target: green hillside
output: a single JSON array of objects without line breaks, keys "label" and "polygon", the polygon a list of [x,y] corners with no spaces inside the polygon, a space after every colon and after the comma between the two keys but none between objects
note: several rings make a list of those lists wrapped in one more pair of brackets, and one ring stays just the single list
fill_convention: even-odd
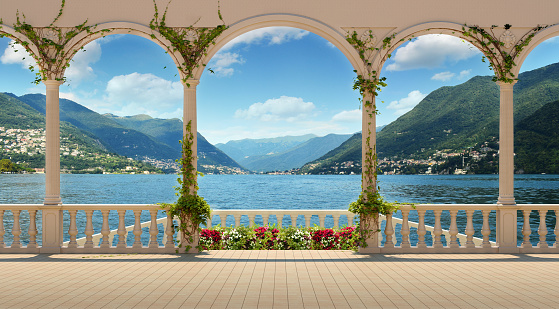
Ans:
[{"label": "green hillside", "polygon": [[[456,86],[439,88],[431,93],[412,110],[385,127],[377,136],[377,149],[379,158],[427,158],[444,149],[459,151],[496,139],[499,133],[499,87],[488,77],[477,76],[462,84]],[[531,159],[523,159],[529,152],[530,144],[528,139],[537,137],[535,131],[528,130],[530,120],[535,111],[546,113],[545,109],[540,110],[546,103],[559,100],[559,64],[553,64],[542,68],[520,74],[518,82],[514,89],[515,93],[514,100],[515,122],[518,126],[515,136],[515,148],[518,154],[517,168],[531,173],[541,171],[527,164]],[[346,143],[319,159],[304,166],[302,170],[311,173],[317,173],[318,169],[332,171],[333,164],[349,161],[361,163],[361,139],[354,136]],[[550,149],[555,147],[552,143],[544,153],[550,153]],[[546,130],[557,130],[557,126],[550,126]],[[544,155],[541,159],[545,161],[548,156]],[[543,125],[553,123],[547,120]]]},{"label": "green hillside", "polygon": [[[11,94],[0,93],[0,142],[3,146],[0,152],[0,159],[7,159],[28,168],[43,168],[45,164],[44,152],[45,148],[45,116]],[[79,172],[83,173],[100,172],[120,172],[128,166],[130,171],[141,172],[145,171],[156,172],[161,172],[152,166],[141,162],[130,160],[125,157],[110,153],[96,136],[77,127],[63,120],[60,124],[61,172]]]},{"label": "green hillside", "polygon": [[315,137],[282,153],[269,155],[254,156],[246,158],[243,161],[244,166],[250,170],[260,172],[279,171],[290,170],[295,168],[299,168],[307,162],[314,160],[322,156],[329,151],[337,147],[349,138],[350,135],[329,134],[323,137]]},{"label": "green hillside", "polygon": [[559,174],[559,100],[545,105],[530,116],[526,117],[515,126],[515,151],[516,155],[515,162],[517,169],[522,169],[524,173],[548,173]]},{"label": "green hillside", "polygon": [[[65,99],[60,99],[60,120],[69,122],[79,128],[92,133],[97,136],[106,148],[121,155],[134,158],[150,157],[160,159],[177,159],[180,155],[180,151],[170,147],[141,132],[123,126],[111,119],[103,116],[75,102]],[[41,94],[28,94],[18,98],[44,115],[45,109],[46,97]]]},{"label": "green hillside", "polygon": [[338,147],[330,151],[321,157],[302,166],[300,172],[304,174],[308,173],[313,174],[320,174],[324,173],[329,174],[334,170],[334,168],[344,162],[352,162],[354,166],[352,169],[348,170],[348,173],[354,172],[355,173],[360,173],[361,155],[361,141],[362,137],[361,133],[356,133],[344,142]]}]

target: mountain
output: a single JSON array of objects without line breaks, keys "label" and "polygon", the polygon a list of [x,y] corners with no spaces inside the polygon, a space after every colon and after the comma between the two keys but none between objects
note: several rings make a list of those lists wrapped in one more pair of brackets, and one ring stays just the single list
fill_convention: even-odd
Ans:
[{"label": "mountain", "polygon": [[[29,168],[43,168],[45,164],[45,116],[25,103],[19,100],[17,96],[7,93],[0,93],[0,128],[0,140],[4,146],[0,150],[0,159],[8,159]],[[129,171],[140,172],[146,171],[151,172],[162,172],[152,166],[141,162],[128,160],[128,158],[117,155],[108,151],[96,136],[77,127],[63,120],[60,124],[61,171],[88,173],[95,172],[122,172],[129,166]]]},{"label": "mountain", "polygon": [[[462,84],[439,88],[428,95],[412,110],[385,127],[377,136],[377,150],[379,158],[388,157],[410,158],[410,156],[425,157],[432,155],[438,150],[449,149],[456,150],[465,149],[486,141],[490,141],[499,135],[499,87],[487,76],[477,76]],[[514,88],[514,102],[515,124],[519,125],[547,103],[559,100],[559,62],[542,68],[520,74],[519,81]],[[310,162],[303,167],[304,171],[316,173],[317,169],[328,170],[335,163],[350,161],[361,164],[361,139],[354,136],[348,141],[316,161]],[[521,149],[527,140],[523,138],[516,143],[515,148]]]},{"label": "mountain", "polygon": [[289,170],[300,167],[307,162],[317,159],[329,151],[337,147],[349,138],[352,135],[346,135],[330,134],[323,137],[315,137],[284,152],[277,154],[254,156],[247,157],[241,160],[243,166],[253,171],[261,172]]},{"label": "mountain", "polygon": [[268,155],[282,153],[307,141],[317,136],[313,134],[306,134],[308,135],[296,136],[289,136],[272,138],[256,139],[246,139],[229,141],[225,144],[221,143],[214,145],[242,165],[244,165],[243,161],[246,157],[255,156]]},{"label": "mountain", "polygon": [[360,173],[361,153],[362,153],[361,146],[361,140],[362,136],[361,133],[356,133],[336,148],[330,151],[321,157],[313,161],[307,163],[302,166],[300,172],[304,174],[307,173],[315,174],[328,173],[332,170],[332,167],[343,162],[350,162],[350,168],[353,163],[355,169],[348,172]]},{"label": "mountain", "polygon": [[[139,131],[172,148],[180,153],[182,145],[178,142],[183,138],[183,122],[178,118],[168,119],[152,118],[151,116],[142,114],[138,115],[121,117],[110,114],[103,114],[104,117],[111,119],[125,127]],[[198,132],[197,137],[198,170],[204,173],[212,172],[216,173],[218,167],[227,167],[235,169],[244,170],[242,166],[222,151],[211,144]]]},{"label": "mountain", "polygon": [[540,173],[544,172],[548,173],[559,174],[559,101],[555,101],[547,104],[537,110],[531,115],[525,118],[515,126],[515,154],[516,152],[515,165],[522,169],[524,173]]},{"label": "mountain", "polygon": [[[156,140],[152,137],[136,130],[128,128],[109,118],[103,116],[73,101],[65,99],[60,99],[60,120],[68,122],[83,130],[90,132],[99,138],[106,148],[121,155],[133,158],[138,158],[147,157],[161,159],[177,159],[180,155],[180,151]],[[45,113],[46,96],[41,94],[28,94],[17,98],[21,101],[27,104],[44,115]]]}]

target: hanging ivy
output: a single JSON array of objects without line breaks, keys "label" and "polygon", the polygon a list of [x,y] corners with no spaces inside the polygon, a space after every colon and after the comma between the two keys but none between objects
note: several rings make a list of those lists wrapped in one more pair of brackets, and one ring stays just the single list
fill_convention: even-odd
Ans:
[{"label": "hanging ivy", "polygon": [[[193,78],[193,71],[201,65],[205,66],[205,64],[201,64],[200,60],[207,55],[207,51],[210,46],[215,44],[215,41],[219,35],[229,27],[225,23],[221,14],[220,7],[218,1],[218,17],[224,23],[213,28],[201,27],[194,27],[197,22],[192,25],[185,28],[180,28],[168,27],[166,24],[166,18],[169,5],[171,1],[167,4],[164,12],[160,17],[158,8],[155,0],[153,0],[155,10],[154,17],[149,24],[151,29],[158,32],[172,44],[167,47],[170,52],[175,53],[179,53],[182,57],[183,62],[176,66],[183,75],[182,81],[188,85],[187,80]],[[155,33],[150,36],[155,39]]]},{"label": "hanging ivy", "polygon": [[[175,187],[178,198],[177,202],[171,204],[167,203],[160,204],[172,218],[179,218],[180,224],[175,227],[182,237],[182,242],[179,242],[179,248],[183,247],[186,253],[193,247],[191,245],[195,243],[200,231],[200,225],[207,222],[210,217],[211,208],[203,198],[197,194],[198,187],[197,184],[197,172],[194,163],[196,158],[192,149],[194,138],[191,127],[191,120],[186,126],[186,134],[181,142],[182,146],[182,158],[176,161],[181,165],[180,176],[177,180],[179,185]],[[200,251],[203,249],[197,245],[196,248]]]},{"label": "hanging ivy", "polygon": [[[34,56],[37,62],[39,67],[34,83],[38,84],[43,81],[48,79],[52,79],[64,82],[67,79],[63,76],[65,71],[70,65],[70,60],[77,51],[70,52],[66,50],[67,44],[80,33],[84,31],[90,34],[102,32],[108,32],[109,30],[94,31],[97,25],[87,26],[87,20],[77,26],[69,27],[57,27],[54,25],[59,19],[63,13],[65,5],[65,0],[62,0],[60,9],[57,16],[54,19],[47,27],[34,27],[25,21],[25,16],[22,12],[21,17],[19,11],[16,12],[16,21],[13,25],[14,30],[25,37],[27,41],[22,41],[10,35],[6,34],[1,35],[12,38],[26,49],[28,53]],[[32,43],[37,49],[37,54],[29,47]],[[29,70],[35,71],[34,67],[30,65]]]}]

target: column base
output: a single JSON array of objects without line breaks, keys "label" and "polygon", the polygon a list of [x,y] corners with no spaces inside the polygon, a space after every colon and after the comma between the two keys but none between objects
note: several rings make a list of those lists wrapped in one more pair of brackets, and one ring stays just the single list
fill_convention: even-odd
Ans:
[{"label": "column base", "polygon": [[512,206],[498,205],[496,213],[496,228],[497,226],[496,235],[496,242],[500,253],[518,253],[517,234],[517,207]]},{"label": "column base", "polygon": [[40,208],[42,211],[42,223],[43,227],[42,242],[42,246],[39,253],[60,253],[61,251],[63,233],[62,222],[62,211],[60,206],[43,206]]}]

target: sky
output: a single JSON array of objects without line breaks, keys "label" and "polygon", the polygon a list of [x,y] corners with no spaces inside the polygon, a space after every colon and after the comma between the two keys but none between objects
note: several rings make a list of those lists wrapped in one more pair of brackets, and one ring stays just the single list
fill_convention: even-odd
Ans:
[{"label": "sky", "polygon": [[[297,28],[274,27],[260,29],[246,33],[234,39],[221,49],[206,66],[213,71],[205,70],[197,88],[198,131],[213,144],[247,138],[262,138],[292,135],[314,134],[321,136],[331,133],[346,134],[361,131],[361,114],[357,91],[351,90],[355,73],[347,58],[332,44],[318,35]],[[174,63],[160,46],[144,38],[132,35],[111,35],[92,42],[75,56],[66,74],[68,80],[60,89],[60,96],[77,102],[99,113],[110,113],[120,116],[147,114],[156,118],[182,118],[183,90]],[[377,126],[386,125],[410,110],[431,92],[441,87],[460,84],[477,75],[492,75],[480,52],[468,43],[447,35],[425,35],[404,44],[395,51],[383,67],[381,75],[387,77],[387,85],[376,99],[381,114],[377,117]],[[28,68],[34,61],[7,38],[1,38],[0,44],[0,91],[21,95],[29,93],[45,93],[45,85],[33,85],[34,75]],[[536,47],[523,64],[521,72],[559,62],[559,37],[548,40]]]}]

